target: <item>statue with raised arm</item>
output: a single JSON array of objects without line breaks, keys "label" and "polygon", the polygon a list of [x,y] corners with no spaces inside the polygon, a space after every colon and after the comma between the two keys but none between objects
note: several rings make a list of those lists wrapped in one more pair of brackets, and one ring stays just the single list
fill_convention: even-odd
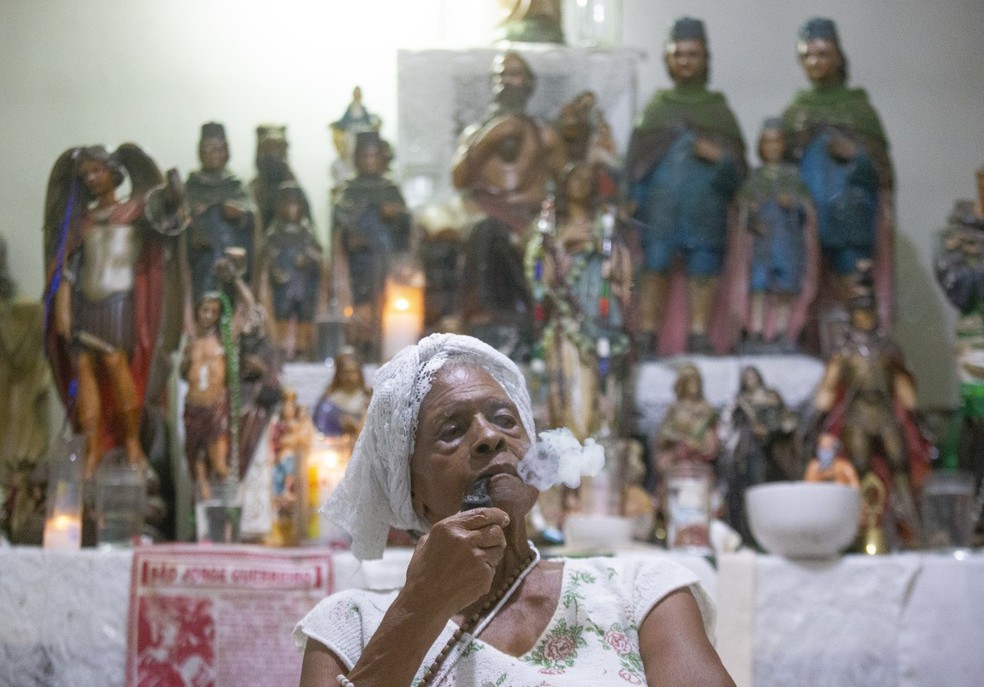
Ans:
[{"label": "statue with raised arm", "polygon": [[[649,102],[633,132],[627,155],[626,174],[632,214],[641,235],[643,262],[638,284],[638,347],[642,355],[677,352],[682,348],[701,354],[731,347],[713,328],[719,280],[725,267],[732,202],[746,174],[745,146],[739,125],[723,94],[707,89],[710,56],[704,24],[698,19],[683,17],[674,23],[665,46],[664,59],[674,88],[658,90]],[[672,303],[671,281],[677,261],[682,262],[686,298]],[[670,343],[670,339],[679,338],[680,330],[686,331],[686,344]],[[689,322],[670,321],[685,315]]]},{"label": "statue with raised arm", "polygon": [[[167,183],[157,166],[138,145],[127,143],[111,152],[101,145],[68,149],[56,161],[49,178],[45,219],[45,249],[48,273],[45,301],[49,358],[56,383],[75,430],[87,434],[84,475],[92,478],[106,449],[122,446],[129,464],[142,467],[147,461],[141,439],[141,420],[146,408],[160,405],[170,367],[169,354],[176,349],[180,337],[182,297],[175,239],[188,223],[178,174],[169,171]],[[128,177],[131,195],[120,200],[117,189]]]}]

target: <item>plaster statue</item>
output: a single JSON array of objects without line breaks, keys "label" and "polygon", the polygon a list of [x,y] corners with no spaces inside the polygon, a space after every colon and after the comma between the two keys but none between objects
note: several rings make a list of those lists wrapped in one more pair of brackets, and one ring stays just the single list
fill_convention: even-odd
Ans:
[{"label": "plaster statue", "polygon": [[236,247],[245,251],[245,272],[243,277],[252,289],[258,245],[258,225],[254,208],[246,188],[239,178],[228,169],[229,151],[224,126],[213,121],[202,125],[199,146],[200,169],[192,172],[186,182],[187,197],[192,211],[192,223],[187,236],[187,259],[190,267],[191,291],[189,305],[204,293],[219,288],[215,275],[214,267],[227,248]]},{"label": "plaster statue", "polygon": [[747,232],[742,243],[747,255],[749,305],[741,318],[745,323],[745,336],[742,349],[744,353],[794,352],[815,294],[820,255],[817,241],[815,213],[811,197],[795,166],[785,161],[786,143],[779,119],[767,119],[763,126],[758,147],[763,165],[752,171],[738,195],[741,224]]},{"label": "plaster statue", "polygon": [[360,356],[367,360],[379,360],[381,353],[382,315],[387,277],[412,256],[413,224],[400,189],[388,176],[388,147],[375,132],[368,131],[358,134],[355,153],[357,174],[345,183],[333,209],[332,279],[335,290],[333,296],[343,308],[352,308],[346,340],[358,349]]},{"label": "plaster statue", "polygon": [[631,300],[632,266],[628,251],[615,232],[615,216],[597,206],[597,166],[581,162],[569,168],[560,188],[561,196],[555,235],[548,226],[535,234],[527,248],[527,273],[534,296],[539,301],[534,316],[539,327],[549,389],[550,427],[568,427],[580,441],[603,430],[614,432],[620,418],[622,389],[630,343],[627,317]]},{"label": "plaster statue", "polygon": [[271,124],[263,124],[256,127],[257,142],[255,163],[257,175],[250,183],[250,188],[258,213],[258,226],[261,232],[267,232],[277,213],[277,192],[282,183],[295,181],[295,176],[288,162],[288,145],[285,125]]},{"label": "plaster statue", "polygon": [[935,258],[936,279],[950,302],[959,312],[957,330],[956,365],[961,406],[945,450],[943,463],[949,467],[959,467],[973,474],[979,491],[984,474],[984,166],[976,171],[977,200],[957,200],[944,229],[939,232]]},{"label": "plaster statue", "polygon": [[48,445],[50,416],[48,398],[51,378],[44,352],[44,311],[41,303],[20,297],[10,271],[6,240],[0,235],[0,503],[0,536],[4,536],[13,544],[41,544],[45,514],[44,455]]},{"label": "plaster statue", "polygon": [[471,227],[466,243],[462,284],[462,326],[465,331],[521,359],[530,346],[532,302],[523,271],[523,254],[535,219],[546,196],[548,183],[558,178],[562,165],[562,155],[556,131],[551,127],[542,126],[526,113],[526,105],[536,85],[535,77],[526,61],[516,52],[510,51],[495,57],[493,76],[494,104],[485,119],[465,130],[452,162],[452,183],[487,216]]},{"label": "plaster statue", "polygon": [[337,157],[331,168],[331,173],[334,190],[339,190],[347,180],[356,174],[355,149],[358,134],[365,132],[379,132],[381,125],[381,119],[365,107],[362,101],[362,89],[358,85],[353,89],[351,101],[340,119],[329,124]]},{"label": "plaster statue", "polygon": [[818,438],[816,456],[809,461],[803,479],[808,482],[827,482],[860,488],[860,482],[854,464],[844,455],[840,441],[833,434],[824,433]]},{"label": "plaster statue", "polygon": [[873,284],[872,264],[862,261],[855,273],[852,298],[848,301],[850,327],[827,364],[813,402],[822,419],[821,427],[839,438],[862,479],[869,473],[874,473],[886,485],[902,543],[910,545],[917,542],[918,518],[915,508],[915,496],[928,469],[933,445],[922,427],[916,404],[915,380],[905,365],[900,347],[880,328]]},{"label": "plaster statue", "polygon": [[302,189],[295,182],[289,181],[280,185],[276,198],[277,213],[267,229],[260,259],[260,297],[273,315],[275,327],[275,341],[287,361],[312,359],[315,347],[314,322],[317,316],[327,312],[327,278],[328,266],[309,215],[307,199]]},{"label": "plaster statue", "polygon": [[562,9],[560,0],[498,0],[505,15],[498,30],[498,38],[505,41],[564,43],[562,24]]},{"label": "plaster statue", "polygon": [[888,141],[878,114],[872,105],[865,90],[848,86],[847,58],[842,49],[835,22],[825,18],[812,18],[804,23],[799,32],[797,48],[799,62],[812,87],[798,92],[782,115],[783,127],[792,144],[788,152],[791,159],[796,162],[816,208],[819,240],[823,257],[820,293],[827,302],[819,304],[821,312],[839,304],[842,309],[850,295],[851,276],[858,260],[871,260],[874,266],[874,286],[878,301],[880,322],[887,327],[892,325],[893,289],[894,179]]},{"label": "plaster statue", "polygon": [[353,349],[349,348],[339,352],[334,359],[335,371],[332,380],[315,406],[313,413],[313,421],[318,431],[327,436],[337,436],[346,435],[354,440],[361,430],[365,420],[365,416],[372,393],[365,380],[361,362]]},{"label": "plaster statue", "polygon": [[[632,134],[627,155],[627,178],[632,214],[641,234],[643,261],[638,287],[639,348],[642,354],[679,352],[682,348],[699,353],[726,350],[732,344],[712,329],[719,280],[724,272],[728,240],[729,215],[735,195],[746,173],[745,145],[738,123],[723,94],[707,89],[710,57],[704,23],[686,16],[674,22],[663,54],[674,87],[655,92]],[[674,263],[681,258],[685,277],[685,294],[674,297],[671,287]],[[688,315],[689,323],[667,321],[667,316]],[[687,343],[671,340],[685,330]]]},{"label": "plaster statue", "polygon": [[[170,365],[169,354],[177,348],[180,336],[182,295],[175,238],[187,225],[187,214],[176,172],[169,172],[167,183],[154,162],[136,144],[124,144],[112,152],[101,146],[67,149],[55,162],[49,179],[45,217],[45,248],[48,276],[45,297],[48,355],[57,387],[75,431],[87,434],[83,476],[92,478],[104,452],[113,447],[122,446],[130,465],[145,466],[147,458],[141,439],[141,421],[151,408],[161,410]],[[128,176],[131,190],[128,198],[118,199],[116,190]]]},{"label": "plaster statue", "polygon": [[229,476],[230,439],[229,372],[230,363],[237,359],[236,353],[226,348],[232,341],[223,341],[219,323],[225,308],[228,319],[231,305],[219,292],[207,292],[198,299],[195,311],[195,331],[187,338],[180,366],[181,376],[188,384],[184,402],[185,454],[190,474],[202,501],[211,497],[210,483],[226,480]]}]

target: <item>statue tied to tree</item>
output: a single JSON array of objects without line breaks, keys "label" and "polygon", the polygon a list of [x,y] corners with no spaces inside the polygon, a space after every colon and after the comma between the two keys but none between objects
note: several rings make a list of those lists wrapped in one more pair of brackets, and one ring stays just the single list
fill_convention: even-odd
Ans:
[{"label": "statue tied to tree", "polygon": [[[141,438],[141,423],[146,412],[161,412],[171,355],[180,341],[182,294],[176,238],[187,225],[188,214],[180,181],[173,170],[165,178],[151,158],[137,144],[125,143],[112,152],[100,145],[67,149],[54,163],[47,187],[44,242],[48,276],[44,300],[48,355],[56,385],[74,430],[87,435],[83,475],[92,477],[105,450],[122,446],[129,464],[145,466],[147,458]],[[120,200],[116,191],[129,178],[130,196]]]}]

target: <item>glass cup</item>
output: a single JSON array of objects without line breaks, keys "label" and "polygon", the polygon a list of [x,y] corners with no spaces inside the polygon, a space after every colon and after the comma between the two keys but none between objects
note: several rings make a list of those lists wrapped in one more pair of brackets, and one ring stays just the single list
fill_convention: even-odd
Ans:
[{"label": "glass cup", "polygon": [[129,464],[122,449],[114,449],[104,455],[95,476],[95,493],[96,541],[99,548],[128,548],[139,542],[143,527],[146,492],[146,477],[144,467]]},{"label": "glass cup", "polygon": [[970,474],[962,471],[939,471],[931,474],[923,485],[922,500],[923,539],[926,547],[933,549],[966,548],[971,546],[976,518],[974,479]]},{"label": "glass cup", "polygon": [[695,462],[681,462],[671,467],[667,472],[666,506],[667,528],[667,544],[669,548],[699,554],[707,554],[711,552],[709,531],[711,522],[713,473],[708,465]]},{"label": "glass cup", "polygon": [[239,481],[234,480],[216,480],[209,483],[208,495],[203,497],[200,492],[196,494],[195,510],[196,536],[198,542],[223,543],[235,543],[240,541],[240,527],[242,515],[242,498]]}]

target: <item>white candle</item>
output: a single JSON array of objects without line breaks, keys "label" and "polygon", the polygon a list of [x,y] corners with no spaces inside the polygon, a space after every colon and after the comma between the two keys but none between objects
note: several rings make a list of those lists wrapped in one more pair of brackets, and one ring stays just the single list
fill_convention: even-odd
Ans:
[{"label": "white candle", "polygon": [[61,514],[55,513],[45,521],[43,544],[44,549],[59,550],[79,550],[81,541],[81,518],[76,515]]}]

